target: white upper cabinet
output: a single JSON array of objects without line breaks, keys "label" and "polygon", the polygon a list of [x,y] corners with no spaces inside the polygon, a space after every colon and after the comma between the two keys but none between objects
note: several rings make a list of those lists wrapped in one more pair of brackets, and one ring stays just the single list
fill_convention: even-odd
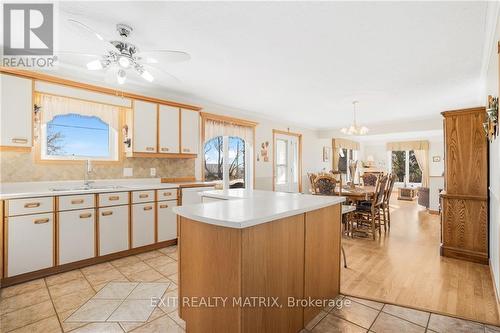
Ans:
[{"label": "white upper cabinet", "polygon": [[179,109],[174,107],[163,105],[159,105],[159,153],[179,153]]},{"label": "white upper cabinet", "polygon": [[32,110],[33,106],[32,99],[32,80],[10,75],[0,74],[0,85],[1,89],[0,108],[0,146],[28,147],[32,147]]},{"label": "white upper cabinet", "polygon": [[181,153],[190,154],[198,154],[199,144],[199,112],[190,110],[182,109],[181,112]]},{"label": "white upper cabinet", "polygon": [[134,102],[133,131],[133,151],[136,152],[157,153],[157,104],[136,100]]}]

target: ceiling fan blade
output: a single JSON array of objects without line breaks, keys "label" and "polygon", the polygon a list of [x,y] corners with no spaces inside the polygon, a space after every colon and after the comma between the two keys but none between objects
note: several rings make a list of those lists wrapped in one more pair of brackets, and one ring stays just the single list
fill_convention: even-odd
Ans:
[{"label": "ceiling fan blade", "polygon": [[96,31],[87,25],[75,19],[70,18],[66,20],[73,25],[81,30],[92,35],[103,44],[103,45],[107,50],[111,50],[116,51],[115,47],[101,34]]},{"label": "ceiling fan blade", "polygon": [[101,55],[84,53],[69,51],[58,51],[58,55],[61,56],[70,56],[81,57],[94,58],[98,58],[103,56]]},{"label": "ceiling fan blade", "polygon": [[182,51],[168,50],[148,50],[146,51],[139,51],[138,55],[145,63],[152,64],[163,62],[171,62],[169,63],[178,62],[182,62],[190,60],[191,58],[190,54]]},{"label": "ceiling fan blade", "polygon": [[154,76],[156,80],[161,81],[162,78],[167,78],[167,80],[172,82],[181,83],[182,81],[178,78],[175,76],[155,66],[147,65],[149,64],[144,64],[144,69]]}]

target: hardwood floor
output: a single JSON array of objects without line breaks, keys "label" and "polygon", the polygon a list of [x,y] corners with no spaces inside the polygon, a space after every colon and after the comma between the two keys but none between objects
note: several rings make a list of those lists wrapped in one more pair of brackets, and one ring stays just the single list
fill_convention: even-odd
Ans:
[{"label": "hardwood floor", "polygon": [[382,236],[376,240],[357,238],[353,239],[344,237],[343,242],[347,257],[348,269],[342,267],[341,280],[341,292],[348,295],[359,297],[441,313],[496,325],[500,324],[500,319],[492,279],[490,275],[489,266],[445,257],[439,256],[440,232],[440,223],[439,216],[429,214],[414,202],[391,200],[391,230],[385,234],[382,229]]}]

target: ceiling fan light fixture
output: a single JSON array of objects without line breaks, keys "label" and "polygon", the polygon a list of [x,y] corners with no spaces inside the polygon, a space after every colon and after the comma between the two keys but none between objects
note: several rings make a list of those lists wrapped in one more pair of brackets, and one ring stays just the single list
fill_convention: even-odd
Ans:
[{"label": "ceiling fan light fixture", "polygon": [[126,80],[127,76],[125,71],[122,69],[120,69],[117,74],[117,80],[118,84],[124,84]]},{"label": "ceiling fan light fixture", "polygon": [[90,70],[99,70],[103,69],[103,65],[101,61],[102,60],[96,59],[98,60],[94,60],[86,64],[87,69]]},{"label": "ceiling fan light fixture", "polygon": [[129,68],[131,64],[131,63],[130,59],[124,56],[120,56],[118,59],[118,62],[121,67],[125,68]]}]

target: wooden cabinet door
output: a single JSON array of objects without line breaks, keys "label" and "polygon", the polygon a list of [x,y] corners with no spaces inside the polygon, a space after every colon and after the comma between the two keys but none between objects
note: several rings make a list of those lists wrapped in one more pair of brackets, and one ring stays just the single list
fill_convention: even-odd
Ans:
[{"label": "wooden cabinet door", "polygon": [[0,146],[7,146],[28,147],[32,147],[32,110],[33,106],[32,97],[32,80],[9,75],[0,74],[0,86],[1,90],[0,109]]},{"label": "wooden cabinet door", "polygon": [[60,265],[90,258],[95,256],[95,213],[94,209],[87,209],[83,210],[78,210],[59,212],[58,225],[59,260]]},{"label": "wooden cabinet door", "polygon": [[8,249],[7,254],[8,258],[7,265],[7,277],[14,276],[25,273],[35,271],[53,266],[54,244],[53,234],[54,228],[54,222],[53,213],[47,213],[45,214],[39,214],[10,217],[7,218],[7,247]]},{"label": "wooden cabinet door", "polygon": [[177,238],[177,215],[173,212],[172,208],[177,206],[177,200],[167,201],[158,202],[157,207],[158,231],[158,242],[175,239]]},{"label": "wooden cabinet door", "polygon": [[132,205],[132,246],[133,248],[147,245],[155,243],[155,203],[151,202],[150,203],[138,204]]},{"label": "wooden cabinet door", "polygon": [[133,151],[136,152],[157,153],[157,104],[135,100],[134,103],[133,132]]},{"label": "wooden cabinet door", "polygon": [[159,105],[159,153],[179,153],[179,133],[180,129],[179,118],[179,109],[174,107],[163,105]]},{"label": "wooden cabinet door", "polygon": [[129,249],[129,208],[128,204],[123,206],[117,206],[113,207],[99,208],[98,212],[99,230],[99,255],[104,255]]},{"label": "wooden cabinet door", "polygon": [[181,109],[181,153],[192,154],[198,154],[199,144],[199,113],[196,111]]}]

